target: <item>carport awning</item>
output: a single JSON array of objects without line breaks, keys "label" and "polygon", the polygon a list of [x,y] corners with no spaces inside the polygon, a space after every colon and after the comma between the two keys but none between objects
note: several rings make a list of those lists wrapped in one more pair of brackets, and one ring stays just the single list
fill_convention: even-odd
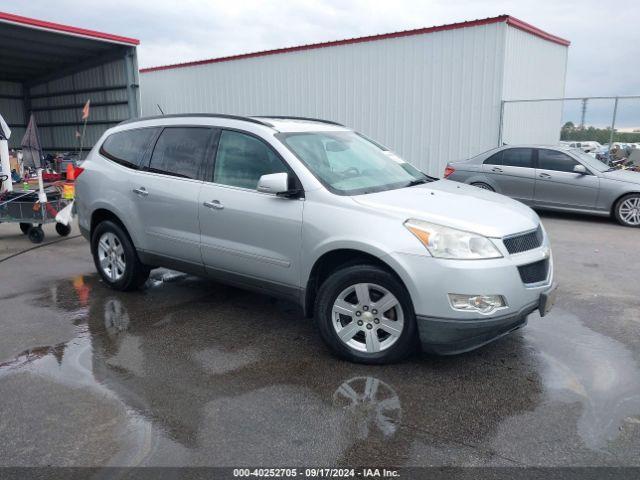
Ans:
[{"label": "carport awning", "polygon": [[103,57],[111,52],[119,52],[125,47],[137,46],[140,42],[135,39],[38,20],[2,12],[0,12],[0,80],[23,83],[36,83],[53,72],[70,69],[79,64],[84,64]]}]

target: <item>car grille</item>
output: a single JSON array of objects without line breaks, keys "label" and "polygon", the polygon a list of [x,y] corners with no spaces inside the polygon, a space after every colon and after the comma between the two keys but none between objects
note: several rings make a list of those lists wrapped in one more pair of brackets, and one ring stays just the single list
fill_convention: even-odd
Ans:
[{"label": "car grille", "polygon": [[541,282],[547,279],[548,272],[549,268],[549,259],[546,259],[530,264],[520,266],[518,267],[519,273],[523,283],[528,284]]},{"label": "car grille", "polygon": [[514,254],[523,252],[537,248],[542,245],[543,235],[542,227],[539,225],[536,231],[511,236],[503,239],[503,242],[507,250],[510,254]]}]

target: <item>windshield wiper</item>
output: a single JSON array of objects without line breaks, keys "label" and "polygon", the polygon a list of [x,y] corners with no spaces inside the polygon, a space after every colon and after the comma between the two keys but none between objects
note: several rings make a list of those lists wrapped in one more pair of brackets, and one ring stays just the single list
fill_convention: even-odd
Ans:
[{"label": "windshield wiper", "polygon": [[420,179],[416,179],[409,182],[405,185],[405,189],[407,187],[410,187],[422,184],[427,183],[431,181],[426,178],[422,178]]}]

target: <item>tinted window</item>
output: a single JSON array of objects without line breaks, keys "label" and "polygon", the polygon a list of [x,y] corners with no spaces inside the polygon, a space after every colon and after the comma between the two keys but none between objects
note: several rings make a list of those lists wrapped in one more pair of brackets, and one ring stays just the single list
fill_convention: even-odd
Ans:
[{"label": "tinted window", "polygon": [[564,153],[552,150],[540,149],[538,152],[538,168],[541,169],[565,172],[573,172],[573,167],[579,163]]},{"label": "tinted window", "polygon": [[211,129],[194,127],[173,127],[165,128],[156,143],[149,165],[149,170],[153,172],[167,174],[186,178],[197,179],[204,159],[211,135]]},{"label": "tinted window", "polygon": [[138,168],[140,162],[151,140],[158,129],[152,128],[145,129],[137,129],[124,131],[112,134],[105,140],[100,149],[100,153],[110,159],[130,168]]},{"label": "tinted window", "polygon": [[483,162],[484,164],[495,165],[502,165],[502,151],[501,151],[494,154],[488,158]]},{"label": "tinted window", "polygon": [[213,182],[221,184],[252,189],[256,189],[259,180],[262,175],[275,173],[288,172],[288,169],[281,159],[263,142],[252,136],[238,132],[224,130],[221,135],[216,156]]},{"label": "tinted window", "polygon": [[503,150],[502,155],[502,165],[507,166],[530,168],[534,167],[533,166],[532,161],[532,149],[526,148],[510,148],[512,149]]}]

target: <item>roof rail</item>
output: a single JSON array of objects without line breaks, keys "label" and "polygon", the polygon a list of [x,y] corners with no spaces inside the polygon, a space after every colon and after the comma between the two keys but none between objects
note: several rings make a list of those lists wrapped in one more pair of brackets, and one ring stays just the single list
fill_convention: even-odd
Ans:
[{"label": "roof rail", "polygon": [[226,114],[190,113],[185,113],[183,114],[173,114],[150,116],[126,120],[118,124],[121,125],[133,123],[142,121],[160,119],[168,118],[193,117],[218,118],[245,121],[270,127],[274,126],[267,122],[254,117],[242,116]]},{"label": "roof rail", "polygon": [[328,124],[344,127],[344,125],[333,121],[321,119],[307,117],[289,116],[278,116],[266,115],[262,115],[257,118],[269,118],[274,119],[291,120],[295,120],[310,121]]}]

